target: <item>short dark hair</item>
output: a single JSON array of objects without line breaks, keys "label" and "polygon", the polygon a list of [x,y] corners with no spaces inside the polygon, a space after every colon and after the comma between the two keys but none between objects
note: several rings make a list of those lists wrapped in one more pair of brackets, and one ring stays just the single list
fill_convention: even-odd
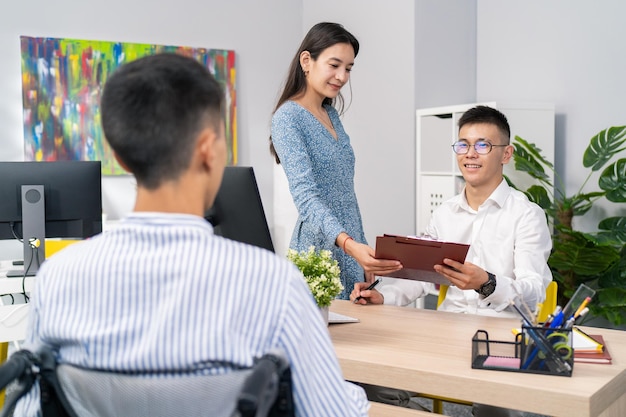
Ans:
[{"label": "short dark hair", "polygon": [[219,133],[224,97],[222,89],[207,68],[193,58],[171,53],[163,53],[140,58],[122,66],[113,73],[105,84],[101,102],[102,124],[106,139],[118,157],[135,176],[138,184],[149,189],[155,189],[165,181],[178,179],[189,165],[197,136],[201,130],[211,126]]},{"label": "short dark hair", "polygon": [[510,127],[507,119],[505,115],[496,109],[486,106],[480,105],[466,111],[461,117],[458,122],[459,131],[464,125],[471,124],[477,124],[482,123],[495,125],[505,138],[506,144],[510,144]]}]

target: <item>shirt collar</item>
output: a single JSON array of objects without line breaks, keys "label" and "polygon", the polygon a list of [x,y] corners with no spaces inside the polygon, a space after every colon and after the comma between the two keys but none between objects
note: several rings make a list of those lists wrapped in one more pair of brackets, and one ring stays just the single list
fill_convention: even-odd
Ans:
[{"label": "shirt collar", "polygon": [[151,212],[130,212],[119,224],[130,225],[140,225],[163,226],[173,226],[177,227],[182,226],[193,226],[203,228],[212,233],[213,229],[211,223],[199,216],[189,214],[179,213]]},{"label": "shirt collar", "polygon": [[[505,179],[503,178],[501,183],[498,186],[481,206],[482,207],[491,204],[495,205],[500,208],[503,206],[506,200],[511,193],[511,189]],[[465,186],[461,193],[457,197],[454,202],[458,210],[462,210],[471,212],[475,212],[469,205],[466,198],[465,191]]]}]

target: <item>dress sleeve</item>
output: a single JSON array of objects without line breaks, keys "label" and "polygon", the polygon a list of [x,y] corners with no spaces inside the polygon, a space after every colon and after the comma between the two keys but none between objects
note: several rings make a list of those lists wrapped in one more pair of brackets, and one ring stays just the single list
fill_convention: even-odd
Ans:
[{"label": "dress sleeve", "polygon": [[345,229],[334,214],[319,196],[324,192],[315,180],[311,158],[307,148],[307,141],[311,136],[299,115],[294,112],[278,110],[272,119],[272,140],[276,152],[279,157],[289,183],[289,189],[301,219],[309,224],[318,225],[328,247],[334,245],[336,237]]}]

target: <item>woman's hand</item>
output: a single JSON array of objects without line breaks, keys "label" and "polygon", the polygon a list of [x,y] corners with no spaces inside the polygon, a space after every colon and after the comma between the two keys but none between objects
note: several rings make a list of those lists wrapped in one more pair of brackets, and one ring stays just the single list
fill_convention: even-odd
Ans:
[{"label": "woman's hand", "polygon": [[348,239],[343,246],[346,253],[354,258],[361,266],[364,270],[367,276],[376,275],[383,276],[402,269],[402,264],[396,260],[376,259],[374,256],[376,251],[367,245],[356,242],[352,239]]}]

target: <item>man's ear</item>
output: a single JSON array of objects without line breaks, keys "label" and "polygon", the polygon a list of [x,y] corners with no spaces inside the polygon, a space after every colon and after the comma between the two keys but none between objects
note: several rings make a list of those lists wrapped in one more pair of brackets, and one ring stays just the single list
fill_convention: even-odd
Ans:
[{"label": "man's ear", "polygon": [[197,153],[203,164],[209,169],[213,166],[214,160],[216,156],[215,143],[217,139],[217,135],[215,131],[211,128],[207,127],[208,128],[203,129],[198,136],[197,143]]},{"label": "man's ear", "polygon": [[504,151],[502,159],[502,164],[508,164],[511,160],[513,156],[514,150],[514,146],[510,145],[509,145],[504,148]]}]

